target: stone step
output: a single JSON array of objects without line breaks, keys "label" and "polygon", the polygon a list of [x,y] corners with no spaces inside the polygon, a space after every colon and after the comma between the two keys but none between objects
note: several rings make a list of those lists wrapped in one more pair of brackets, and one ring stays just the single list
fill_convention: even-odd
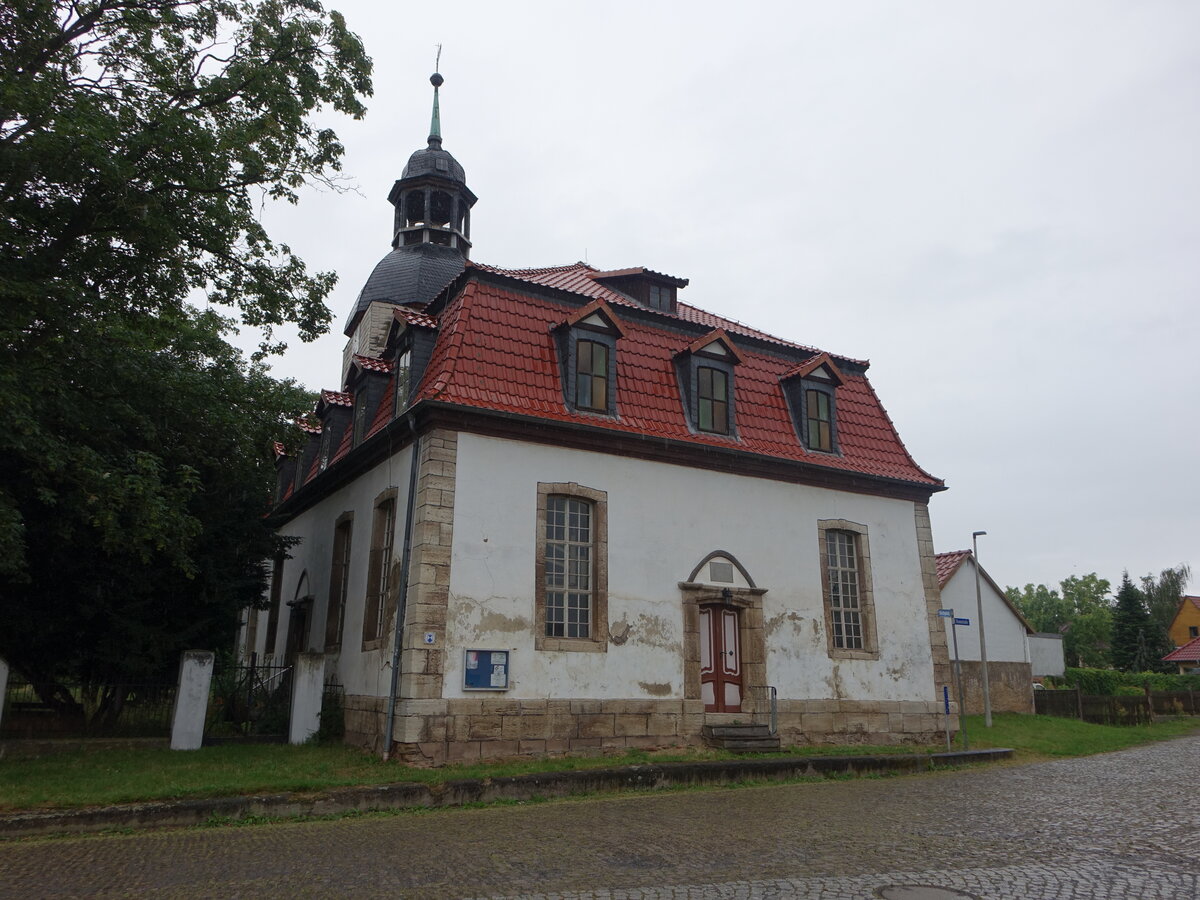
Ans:
[{"label": "stone step", "polygon": [[770,751],[782,749],[779,737],[767,737],[765,738],[743,739],[727,738],[719,742],[719,748],[732,751]]},{"label": "stone step", "polygon": [[768,725],[750,724],[729,725],[703,725],[703,733],[706,737],[715,738],[736,738],[769,737],[770,731]]}]

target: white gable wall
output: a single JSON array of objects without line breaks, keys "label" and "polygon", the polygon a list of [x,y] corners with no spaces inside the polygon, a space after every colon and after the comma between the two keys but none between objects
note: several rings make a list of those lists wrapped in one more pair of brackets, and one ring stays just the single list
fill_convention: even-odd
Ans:
[{"label": "white gable wall", "polygon": [[[853,698],[877,700],[927,700],[933,694],[933,670],[912,503],[650,462],[611,455],[464,434],[459,435],[444,696],[462,697],[462,648],[503,649],[511,652],[511,699],[683,697],[683,603],[678,586],[711,551],[725,550],[741,562],[764,594],[768,681],[786,698]],[[608,618],[616,633],[629,623],[627,643],[610,643],[606,652],[536,651],[533,645],[537,482],[572,482],[608,493]],[[820,519],[846,519],[868,527],[880,660],[833,660],[827,653],[817,527]]]},{"label": "white gable wall", "polygon": [[[1025,627],[1005,601],[982,576],[979,583],[983,606],[985,637],[989,662],[1030,662]],[[970,618],[971,625],[957,627],[959,659],[977,661],[981,660],[978,621],[978,607],[976,597],[974,559],[968,558],[962,563],[946,585],[941,590],[942,608],[954,608],[955,616]],[[944,619],[948,644],[953,655],[953,640],[950,629],[950,619]]]}]

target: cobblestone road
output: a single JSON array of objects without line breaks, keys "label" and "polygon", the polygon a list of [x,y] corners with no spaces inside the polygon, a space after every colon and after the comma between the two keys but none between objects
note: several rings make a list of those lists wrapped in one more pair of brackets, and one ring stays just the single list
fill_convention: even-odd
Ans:
[{"label": "cobblestone road", "polygon": [[899,778],[643,795],[336,821],[0,844],[0,897],[91,896],[183,897],[323,896],[604,898],[725,898],[784,897],[861,900],[890,885],[936,885],[980,898],[1194,900],[1200,896],[1200,807],[1187,801],[1200,767],[1200,736],[1114,754],[1050,763]]}]

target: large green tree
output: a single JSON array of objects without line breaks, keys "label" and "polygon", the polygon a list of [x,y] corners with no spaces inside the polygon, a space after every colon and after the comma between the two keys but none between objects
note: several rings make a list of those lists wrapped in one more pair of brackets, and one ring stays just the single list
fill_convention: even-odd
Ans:
[{"label": "large green tree", "polygon": [[1153,645],[1154,627],[1142,593],[1130,580],[1128,573],[1124,573],[1121,585],[1117,593],[1113,617],[1111,658],[1113,666],[1122,671],[1143,672],[1151,670],[1159,661],[1155,655]]},{"label": "large green tree", "polygon": [[[262,353],[279,349],[271,327],[294,322],[304,340],[323,332],[331,316],[323,301],[336,280],[330,273],[310,273],[288,247],[267,235],[258,216],[265,199],[294,201],[305,182],[335,182],[343,150],[333,131],[313,125],[313,114],[325,107],[358,117],[370,88],[370,62],[340,15],[311,0],[92,0],[29,0],[0,7],[0,459],[0,653],[29,677],[81,677],[112,682],[168,672],[180,649],[230,638],[240,609],[261,593],[261,561],[276,549],[261,520],[272,474],[269,449],[306,401],[296,386],[272,380],[258,362],[248,362],[227,343],[231,322],[210,310],[224,307],[235,320],[264,329]],[[188,303],[201,296],[214,305],[201,312]]]},{"label": "large green tree", "polygon": [[1108,665],[1108,651],[1111,633],[1111,618],[1110,583],[1093,573],[1082,576],[1071,576],[1060,583],[1061,593],[1042,585],[1027,584],[1022,591],[1012,586],[1005,589],[1008,597],[1037,631],[1063,634],[1065,662],[1069,666],[1103,667]]}]

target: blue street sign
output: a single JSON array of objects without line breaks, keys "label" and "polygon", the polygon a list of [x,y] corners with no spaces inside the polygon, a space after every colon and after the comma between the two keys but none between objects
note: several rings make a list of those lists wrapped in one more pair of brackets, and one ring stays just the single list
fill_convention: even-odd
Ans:
[{"label": "blue street sign", "polygon": [[956,617],[953,621],[954,625],[959,626],[970,626],[970,619],[963,617]]},{"label": "blue street sign", "polygon": [[953,616],[953,609],[939,609],[937,613],[938,617],[949,618]]}]

